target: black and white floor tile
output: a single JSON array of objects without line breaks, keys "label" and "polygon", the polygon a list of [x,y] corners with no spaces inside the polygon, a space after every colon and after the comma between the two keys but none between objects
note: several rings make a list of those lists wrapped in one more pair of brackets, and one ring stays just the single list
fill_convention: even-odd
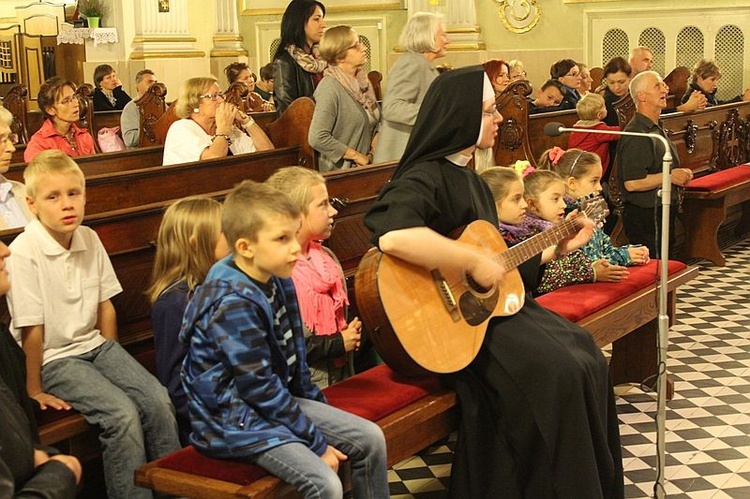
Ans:
[{"label": "black and white floor tile", "polygon": [[[700,262],[701,272],[699,278],[682,286],[679,293],[677,322],[670,331],[668,371],[675,382],[675,397],[667,405],[665,492],[669,498],[721,499],[728,498],[750,498],[750,241],[743,241],[727,249],[727,267],[713,267]],[[617,390],[627,498],[652,498],[656,474],[656,431],[654,419],[657,404],[655,393],[643,391],[637,386],[619,386]],[[400,463],[389,471],[391,498],[437,499],[445,497],[450,473],[451,451],[456,435],[448,440]]]}]

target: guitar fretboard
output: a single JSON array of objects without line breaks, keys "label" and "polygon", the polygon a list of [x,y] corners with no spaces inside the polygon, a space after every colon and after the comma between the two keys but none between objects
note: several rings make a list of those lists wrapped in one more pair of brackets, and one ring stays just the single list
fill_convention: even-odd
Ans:
[{"label": "guitar fretboard", "polygon": [[499,263],[507,270],[513,269],[549,247],[555,245],[568,236],[577,232],[576,223],[576,218],[571,220],[566,220],[552,228],[548,229],[510,248],[503,253],[497,256]]}]

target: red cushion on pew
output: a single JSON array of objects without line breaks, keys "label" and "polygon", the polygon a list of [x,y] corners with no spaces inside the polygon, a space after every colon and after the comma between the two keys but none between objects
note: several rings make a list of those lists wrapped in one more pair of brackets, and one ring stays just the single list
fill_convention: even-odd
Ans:
[{"label": "red cushion on pew", "polygon": [[191,445],[162,458],[159,462],[159,467],[174,470],[241,485],[247,485],[267,475],[265,470],[255,465],[239,461],[210,458],[200,453]]},{"label": "red cushion on pew", "polygon": [[691,190],[705,191],[710,192],[723,189],[731,186],[746,180],[750,180],[750,165],[740,165],[706,175],[693,180],[688,184],[687,188]]},{"label": "red cushion on pew", "polygon": [[[406,379],[396,374],[385,365],[381,365],[324,389],[329,404],[375,422],[431,393],[439,391],[442,387],[437,376],[417,379]],[[259,467],[245,462],[212,458],[202,455],[192,445],[162,458],[159,462],[159,467],[242,485],[247,485],[267,475],[266,471]]]},{"label": "red cushion on pew", "polygon": [[406,378],[397,374],[385,365],[380,365],[341,382],[327,387],[324,391],[329,403],[333,406],[372,421],[376,421],[430,394],[440,390],[442,386],[437,377],[414,378]]},{"label": "red cushion on pew", "polygon": [[[593,283],[568,286],[538,297],[537,301],[546,308],[574,322],[578,321],[616,302],[626,296],[653,285],[658,281],[658,275],[659,261],[654,259],[644,266],[629,267],[630,274],[627,279],[616,283]],[[669,275],[687,267],[684,263],[676,261],[669,261]]]}]

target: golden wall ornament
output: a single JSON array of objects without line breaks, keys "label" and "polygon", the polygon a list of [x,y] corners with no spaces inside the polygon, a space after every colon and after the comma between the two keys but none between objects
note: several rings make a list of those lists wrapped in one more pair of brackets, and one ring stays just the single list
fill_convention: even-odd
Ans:
[{"label": "golden wall ornament", "polygon": [[541,9],[536,0],[495,0],[499,5],[498,14],[502,21],[505,28],[514,33],[522,33],[530,31],[538,22],[541,16]]}]

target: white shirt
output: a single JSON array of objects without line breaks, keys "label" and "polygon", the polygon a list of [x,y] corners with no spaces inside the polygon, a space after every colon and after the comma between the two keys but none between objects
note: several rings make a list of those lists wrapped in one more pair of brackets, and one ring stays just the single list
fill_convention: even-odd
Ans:
[{"label": "white shirt", "polygon": [[[163,160],[162,165],[176,164],[199,161],[203,151],[212,144],[212,139],[198,123],[188,118],[175,121],[170,127],[165,140]],[[251,138],[233,125],[230,136],[231,144],[229,148],[234,155],[255,152],[256,148]]]},{"label": "white shirt", "polygon": [[6,295],[12,320],[11,327],[16,339],[20,344],[22,327],[38,325],[44,325],[43,365],[53,360],[86,353],[105,342],[96,325],[99,305],[122,291],[108,256],[96,233],[88,227],[80,226],[74,232],[69,250],[64,248],[51,236],[40,222],[35,219],[29,223],[10,245],[12,253],[7,262],[12,281],[12,290]]},{"label": "white shirt", "polygon": [[13,191],[14,187],[14,183],[5,179],[1,174],[0,176],[0,215],[5,223],[5,228],[10,228],[23,227],[28,223],[30,219],[20,204],[26,205],[26,199],[18,199]]}]

